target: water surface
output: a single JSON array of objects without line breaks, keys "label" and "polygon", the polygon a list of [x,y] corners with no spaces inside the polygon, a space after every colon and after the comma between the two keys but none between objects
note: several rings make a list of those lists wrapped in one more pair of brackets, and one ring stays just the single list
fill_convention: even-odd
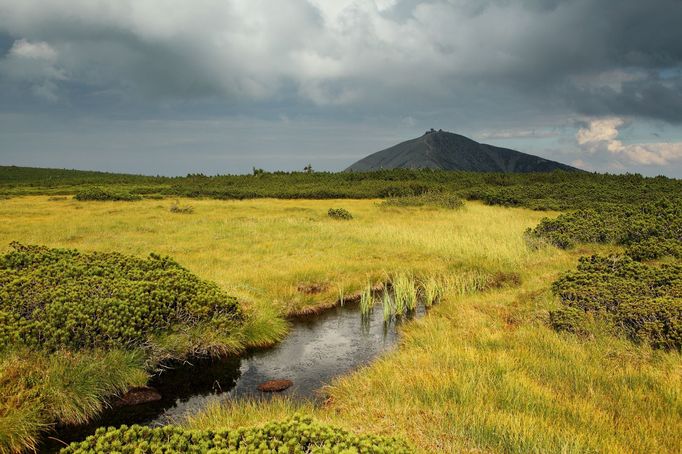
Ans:
[{"label": "water surface", "polygon": [[[376,305],[368,317],[361,318],[357,304],[348,304],[319,314],[298,318],[292,322],[292,329],[282,342],[270,348],[252,352],[245,356],[213,360],[206,359],[175,366],[154,377],[150,384],[163,395],[160,401],[132,406],[109,409],[88,425],[73,427],[58,427],[51,436],[66,443],[83,439],[94,432],[97,427],[139,424],[160,425],[181,421],[185,416],[198,412],[211,402],[244,398],[268,398],[272,395],[259,392],[256,386],[268,380],[285,379],[293,381],[293,386],[279,394],[297,399],[324,400],[320,390],[335,377],[349,372],[367,363],[394,346],[398,337],[396,320],[384,323],[381,305]],[[63,445],[52,439],[50,449],[54,450]]]}]

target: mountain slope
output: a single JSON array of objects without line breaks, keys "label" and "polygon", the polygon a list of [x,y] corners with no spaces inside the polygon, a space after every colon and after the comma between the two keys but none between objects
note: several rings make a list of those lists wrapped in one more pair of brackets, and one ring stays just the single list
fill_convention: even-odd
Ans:
[{"label": "mountain slope", "polygon": [[432,130],[418,138],[407,141],[367,156],[348,167],[345,171],[367,171],[398,168],[424,168],[454,170],[486,172],[549,172],[554,170],[579,171],[579,169],[550,160],[512,150],[479,143],[466,137],[448,132]]}]

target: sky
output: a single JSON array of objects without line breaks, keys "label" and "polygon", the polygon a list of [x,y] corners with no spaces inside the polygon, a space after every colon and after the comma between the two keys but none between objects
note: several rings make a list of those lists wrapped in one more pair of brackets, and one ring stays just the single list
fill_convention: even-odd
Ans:
[{"label": "sky", "polygon": [[299,170],[309,163],[317,170],[340,171],[365,155],[421,135],[430,127],[453,132],[484,142],[542,156],[592,171],[682,177],[682,0],[96,0],[0,0],[0,164],[83,169],[165,175],[247,173],[254,167],[270,170]]}]

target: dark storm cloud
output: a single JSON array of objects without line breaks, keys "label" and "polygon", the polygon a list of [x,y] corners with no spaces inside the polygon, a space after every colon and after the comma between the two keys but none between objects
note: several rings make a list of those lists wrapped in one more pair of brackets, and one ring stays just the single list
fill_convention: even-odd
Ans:
[{"label": "dark storm cloud", "polygon": [[582,89],[573,87],[566,97],[572,100],[576,111],[589,115],[596,116],[613,115],[646,117],[663,120],[672,123],[682,123],[682,78],[663,80],[657,76],[651,75],[638,80],[623,82],[619,90],[608,86],[587,88]]},{"label": "dark storm cloud", "polygon": [[[523,92],[524,97],[537,93],[539,102],[550,98],[582,113],[625,114],[679,122],[682,117],[679,72],[674,80],[663,83],[648,76],[651,71],[682,65],[682,2],[675,0],[622,0],[600,1],[572,0],[501,0],[337,2],[292,0],[278,3],[205,1],[196,3],[141,1],[137,2],[35,1],[0,3],[0,32],[15,39],[45,43],[59,54],[53,66],[63,71],[61,81],[47,75],[39,82],[52,87],[51,95],[58,96],[57,88],[67,80],[122,96],[181,99],[221,96],[232,101],[286,99],[324,105],[352,105],[368,109],[394,104],[397,92],[420,103],[456,98],[465,104],[472,84]],[[5,76],[19,60],[4,63]]]},{"label": "dark storm cloud", "polygon": [[280,117],[304,122],[313,117],[327,124],[370,121],[383,125],[402,123],[416,129],[453,125],[460,131],[502,130],[551,128],[573,123],[578,115],[625,117],[682,124],[682,0],[284,0],[275,2],[262,0],[101,0],[0,0],[0,113],[79,116],[171,119],[239,116],[280,121]]}]

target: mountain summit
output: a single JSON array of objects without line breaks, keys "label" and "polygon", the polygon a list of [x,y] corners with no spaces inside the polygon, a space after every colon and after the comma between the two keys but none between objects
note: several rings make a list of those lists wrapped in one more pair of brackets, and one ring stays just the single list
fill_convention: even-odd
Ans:
[{"label": "mountain summit", "polygon": [[370,171],[384,169],[407,168],[422,168],[485,172],[549,172],[554,170],[575,171],[580,170],[570,166],[536,156],[509,149],[479,143],[464,136],[440,130],[438,131],[432,129],[416,139],[409,140],[370,155],[352,164],[346,171]]}]

